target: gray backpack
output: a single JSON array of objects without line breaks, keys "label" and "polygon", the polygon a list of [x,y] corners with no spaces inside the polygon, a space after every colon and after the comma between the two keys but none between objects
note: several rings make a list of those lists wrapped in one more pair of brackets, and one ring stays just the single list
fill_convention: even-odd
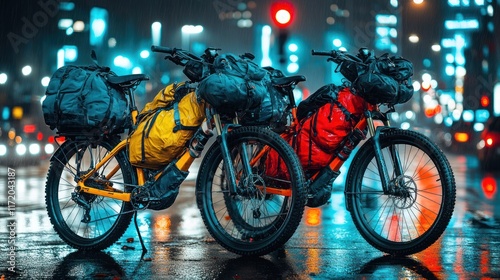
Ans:
[{"label": "gray backpack", "polygon": [[106,67],[94,66],[76,66],[68,65],[60,68],[54,73],[46,90],[45,98],[42,104],[42,110],[46,124],[52,129],[57,129],[59,134],[88,133],[99,135],[106,134],[120,133],[130,126],[131,122],[127,99],[125,94],[118,88],[113,87],[110,83],[107,82],[107,77],[115,74]]},{"label": "gray backpack", "polygon": [[247,58],[243,58],[233,54],[220,54],[215,60],[213,67],[214,73],[210,75],[199,83],[197,91],[198,95],[206,101],[220,113],[233,115],[236,112],[240,112],[256,108],[261,105],[262,101],[267,94],[270,78],[268,72]]}]

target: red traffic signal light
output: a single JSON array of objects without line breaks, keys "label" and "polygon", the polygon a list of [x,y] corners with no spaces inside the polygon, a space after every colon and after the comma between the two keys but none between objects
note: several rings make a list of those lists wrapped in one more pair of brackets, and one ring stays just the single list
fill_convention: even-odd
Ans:
[{"label": "red traffic signal light", "polygon": [[279,2],[274,2],[271,6],[271,16],[274,23],[277,27],[281,28],[285,28],[289,26],[292,22],[294,18],[295,14],[295,10],[293,5],[289,2],[283,1],[277,1]]},{"label": "red traffic signal light", "polygon": [[484,94],[480,99],[480,103],[482,107],[488,107],[490,104],[490,100],[488,96],[484,96]]}]

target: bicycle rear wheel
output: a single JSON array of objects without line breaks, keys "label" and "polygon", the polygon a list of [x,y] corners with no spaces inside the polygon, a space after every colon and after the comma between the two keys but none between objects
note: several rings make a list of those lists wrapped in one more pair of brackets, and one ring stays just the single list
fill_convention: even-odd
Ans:
[{"label": "bicycle rear wheel", "polygon": [[[79,192],[76,183],[77,178],[91,169],[116,146],[118,140],[107,139],[103,140],[83,139],[81,140],[66,140],[55,153],[52,159],[48,173],[45,191],[47,211],[54,229],[65,242],[76,249],[87,250],[101,250],[110,246],[122,236],[130,223],[132,216],[132,207],[130,203],[105,197]],[[102,189],[109,187],[124,191],[131,191],[131,185],[135,184],[135,176],[124,151],[119,153],[106,164],[96,172],[94,176],[87,180],[87,185]],[[115,172],[111,178],[105,179],[110,172]]]},{"label": "bicycle rear wheel", "polygon": [[[240,255],[251,256],[263,255],[275,250],[284,244],[293,234],[300,223],[303,213],[306,200],[305,180],[299,160],[290,145],[277,134],[269,130],[256,127],[241,127],[231,131],[227,135],[228,148],[231,154],[232,166],[236,174],[237,188],[235,194],[230,191],[223,160],[221,145],[217,144],[210,147],[201,164],[196,185],[196,199],[204,222],[208,230],[217,242],[230,251]],[[269,170],[267,157],[270,153],[274,153],[274,161],[281,161],[283,169],[280,176]],[[243,160],[247,154],[251,162],[262,149],[268,149],[259,160],[254,160],[251,167],[252,173],[247,175],[243,167]]]},{"label": "bicycle rear wheel", "polygon": [[[360,149],[354,158],[348,173],[346,186],[347,206],[357,228],[366,241],[376,248],[387,253],[397,255],[408,255],[422,251],[434,243],[442,234],[450,221],[454,208],[456,196],[456,188],[453,173],[448,161],[440,149],[426,137],[416,132],[397,129],[392,129],[380,134],[380,145],[390,179],[389,193],[384,193],[381,182],[381,175],[378,170],[373,145],[373,138],[368,140]],[[397,176],[391,151],[393,148],[399,156],[403,174]]]}]

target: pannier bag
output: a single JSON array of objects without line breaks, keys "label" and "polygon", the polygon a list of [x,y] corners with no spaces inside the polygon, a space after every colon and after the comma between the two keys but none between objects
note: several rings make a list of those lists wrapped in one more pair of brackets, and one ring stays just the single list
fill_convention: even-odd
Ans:
[{"label": "pannier bag", "polygon": [[351,131],[364,112],[364,100],[360,97],[354,94],[346,87],[337,87],[333,85],[329,87],[330,92],[325,91],[325,88],[321,88],[307,99],[303,103],[309,99],[322,100],[328,100],[328,98],[321,98],[316,95],[331,96],[332,100],[322,105],[308,117],[302,120],[298,129],[296,146],[295,150],[305,170],[317,170],[327,165],[331,160],[334,153],[342,141]]},{"label": "pannier bag", "polygon": [[372,104],[399,104],[404,103],[411,99],[414,91],[411,79],[413,72],[413,64],[408,60],[398,56],[389,56],[388,53],[376,58],[372,53],[365,61],[366,65],[360,72],[356,79],[352,82],[352,86],[356,94],[360,95],[368,102]]},{"label": "pannier bag", "polygon": [[128,137],[129,159],[134,166],[152,169],[158,169],[166,165],[175,159],[182,153],[186,146],[186,144],[204,120],[205,114],[203,102],[199,101],[194,90],[187,84],[171,84],[159,92],[151,102],[145,105],[145,107],[138,116],[138,123],[134,131]]},{"label": "pannier bag", "polygon": [[45,98],[42,104],[42,109],[45,122],[51,129],[56,129],[61,134],[80,133],[84,132],[98,134],[105,134],[120,133],[130,126],[130,115],[127,98],[120,88],[116,88],[106,81],[109,75],[116,75],[109,68],[97,66],[76,66],[68,65],[58,69],[53,75],[46,90]]},{"label": "pannier bag", "polygon": [[269,85],[268,91],[265,95],[261,103],[258,107],[241,112],[238,115],[239,119],[239,123],[243,125],[257,125],[255,126],[265,125],[270,127],[274,129],[278,129],[283,127],[287,122],[286,114],[286,109],[289,103],[288,98],[282,94],[276,89]]},{"label": "pannier bag", "polygon": [[[307,174],[312,174],[329,164],[342,141],[352,130],[354,126],[364,112],[364,100],[360,97],[355,95],[346,87],[340,87],[332,84],[324,86],[300,103],[298,107],[297,114],[302,110],[301,114],[305,116],[300,122],[296,129],[297,136],[295,143],[290,143],[298,156],[302,166]],[[279,162],[278,157],[272,150],[266,160],[266,175],[282,178],[287,178],[288,174],[283,173],[286,169],[283,162]]]},{"label": "pannier bag", "polygon": [[214,73],[205,78],[199,83],[197,91],[199,95],[219,113],[232,115],[236,112],[240,112],[250,109],[257,108],[261,103],[267,93],[267,86],[270,81],[268,72],[247,58],[243,58],[233,54],[228,53],[217,56],[213,65]]}]

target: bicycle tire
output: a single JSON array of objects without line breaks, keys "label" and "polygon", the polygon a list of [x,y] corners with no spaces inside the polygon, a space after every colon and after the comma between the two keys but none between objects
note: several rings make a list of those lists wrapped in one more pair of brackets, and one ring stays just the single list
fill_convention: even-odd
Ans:
[{"label": "bicycle tire", "polygon": [[[65,141],[52,157],[48,172],[45,190],[46,208],[54,229],[61,239],[74,248],[81,250],[103,250],[115,243],[123,234],[129,225],[133,214],[131,203],[90,194],[80,194],[76,188],[75,176],[85,173],[106,155],[117,145],[119,139],[94,140],[90,139],[70,140]],[[93,178],[102,179],[117,163],[120,168],[110,180],[113,184],[113,188],[125,191],[130,191],[136,180],[131,166],[127,159],[125,151],[121,151],[98,171]],[[87,223],[83,221],[85,211],[81,204],[77,203],[76,199],[84,200],[90,207],[89,213],[90,219]],[[99,186],[95,180],[93,184]]]},{"label": "bicycle tire", "polygon": [[[456,194],[456,189],[454,175],[446,156],[435,144],[422,134],[412,131],[397,129],[390,129],[380,134],[380,146],[387,165],[388,174],[392,183],[398,182],[400,187],[398,192],[391,195],[383,193],[380,176],[375,158],[375,151],[373,147],[373,138],[368,140],[355,155],[348,172],[346,188],[347,207],[358,230],[365,240],[374,247],[384,252],[394,255],[410,255],[426,249],[439,239],[449,223],[454,209]],[[404,174],[396,178],[393,165],[388,147],[394,147],[399,152]]]},{"label": "bicycle tire", "polygon": [[[276,133],[264,128],[246,126],[232,130],[227,135],[227,142],[233,162],[232,166],[237,168],[236,173],[242,174],[240,168],[241,150],[238,149],[242,143],[246,143],[247,151],[257,152],[264,147],[269,147],[277,153],[284,161],[289,175],[288,180],[277,179],[266,175],[263,160],[252,166],[252,176],[242,176],[237,178],[239,190],[243,191],[251,189],[256,190],[255,184],[267,185],[274,184],[291,192],[290,196],[275,194],[267,194],[265,187],[261,192],[249,191],[245,194],[230,195],[227,185],[224,168],[221,146],[217,144],[212,145],[207,152],[201,164],[196,184],[196,200],[204,223],[212,237],[222,246],[231,252],[244,256],[258,256],[267,254],[277,249],[286,243],[296,230],[300,223],[304,210],[306,199],[305,178],[298,158],[289,144]],[[253,183],[245,190],[244,182],[250,177],[254,179]]]}]

